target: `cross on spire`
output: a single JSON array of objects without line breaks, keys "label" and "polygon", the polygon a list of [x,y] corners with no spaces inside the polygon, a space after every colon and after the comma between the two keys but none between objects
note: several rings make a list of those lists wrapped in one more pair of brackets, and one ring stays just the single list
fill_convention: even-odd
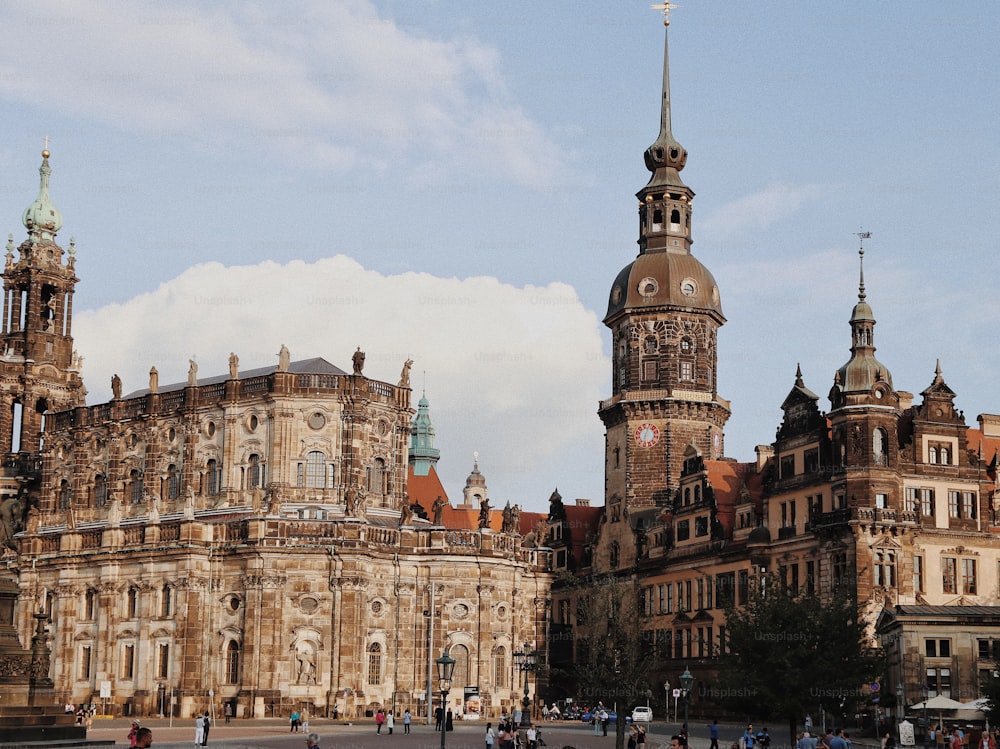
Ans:
[{"label": "cross on spire", "polygon": [[669,2],[664,2],[662,3],[651,5],[651,9],[661,11],[663,12],[664,21],[664,25],[668,26],[670,22],[669,17],[670,11],[679,7],[676,5]]}]

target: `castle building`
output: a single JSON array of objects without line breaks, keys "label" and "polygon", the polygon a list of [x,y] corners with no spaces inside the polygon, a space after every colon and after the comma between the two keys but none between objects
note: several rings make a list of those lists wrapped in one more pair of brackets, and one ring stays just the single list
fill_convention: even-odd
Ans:
[{"label": "castle building", "polygon": [[[688,154],[672,136],[668,54],[665,43],[660,133],[643,157],[652,177],[639,194],[639,255],[613,279],[606,318],[613,342],[611,397],[599,405],[606,432],[606,492],[604,512],[575,531],[588,539],[582,548],[555,563],[584,577],[617,578],[638,587],[646,638],[661,654],[664,678],[673,678],[687,667],[710,684],[713,656],[726,647],[724,608],[746,602],[755,580],[771,575],[793,589],[826,597],[846,588],[867,605],[872,627],[881,615],[887,633],[911,626],[925,608],[937,617],[994,626],[995,617],[965,615],[966,609],[1000,604],[1000,486],[997,474],[1000,416],[981,414],[978,429],[968,425],[938,364],[918,399],[895,385],[890,370],[875,357],[875,317],[864,282],[863,251],[857,299],[850,316],[849,360],[833,373],[827,412],[797,370],[774,441],[758,447],[755,461],[741,462],[725,457],[723,431],[731,405],[717,394],[717,331],[725,321],[714,277],[691,253],[693,192],[679,178]],[[927,662],[910,650],[897,656],[890,677],[903,687],[907,704],[919,701],[922,687],[968,701],[978,696],[978,667],[939,657]],[[553,593],[553,662],[570,663],[575,655],[569,647],[581,587],[556,584]],[[969,636],[997,639],[996,629]]]},{"label": "castle building", "polygon": [[179,717],[230,703],[236,716],[285,716],[293,709],[355,718],[383,707],[427,716],[439,689],[432,661],[447,652],[457,662],[448,706],[471,717],[513,709],[524,694],[514,652],[543,645],[547,636],[550,553],[530,530],[541,516],[480,506],[461,512],[451,506],[434,468],[439,458],[426,397],[412,409],[408,360],[396,384],[365,377],[363,353],[355,351],[350,373],[319,357],[294,361],[283,345],[272,366],[242,372],[234,352],[225,374],[203,377],[192,360],[186,382],[161,385],[154,366],[146,388],[123,395],[121,378],[112,379],[112,401],[86,406],[71,335],[75,264],[73,244],[67,260],[55,239],[63,221],[50,198],[48,151],[43,153],[40,195],[23,215],[29,238],[16,249],[8,245],[0,375],[0,436],[7,458],[1,484],[5,554],[18,571],[20,599],[15,623],[23,642],[32,636],[38,611],[49,615],[50,676],[59,701],[104,703],[132,715],[165,714],[173,704]]}]

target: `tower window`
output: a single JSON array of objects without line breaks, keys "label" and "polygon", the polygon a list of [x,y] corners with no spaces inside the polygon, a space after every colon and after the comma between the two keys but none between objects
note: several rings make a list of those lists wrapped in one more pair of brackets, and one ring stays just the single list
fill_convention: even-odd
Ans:
[{"label": "tower window", "polygon": [[653,215],[653,230],[658,231],[662,228],[663,218],[663,213],[661,209],[655,209]]},{"label": "tower window", "polygon": [[680,213],[678,209],[673,209],[671,213],[670,223],[675,226],[680,224]]}]

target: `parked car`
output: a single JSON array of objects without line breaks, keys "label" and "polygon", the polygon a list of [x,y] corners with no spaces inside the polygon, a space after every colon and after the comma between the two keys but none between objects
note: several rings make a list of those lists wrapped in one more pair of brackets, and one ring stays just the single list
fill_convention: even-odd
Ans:
[{"label": "parked car", "polygon": [[631,718],[633,722],[645,722],[647,723],[652,721],[652,709],[648,706],[638,706],[633,709]]}]

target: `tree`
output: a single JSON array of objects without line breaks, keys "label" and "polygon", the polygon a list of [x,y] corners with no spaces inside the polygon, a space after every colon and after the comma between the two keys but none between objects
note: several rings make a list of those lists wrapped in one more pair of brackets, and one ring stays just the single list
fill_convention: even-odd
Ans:
[{"label": "tree", "polygon": [[640,602],[641,590],[633,577],[591,577],[576,583],[576,653],[572,673],[577,686],[578,699],[586,699],[592,707],[601,699],[610,710],[614,705],[619,713],[616,728],[616,748],[623,749],[625,742],[626,716],[635,704],[645,704],[650,694],[649,676],[655,666],[656,651],[641,624],[646,612]]},{"label": "tree", "polygon": [[747,606],[740,608],[728,608],[726,614],[726,641],[718,660],[718,694],[723,705],[732,710],[763,720],[783,719],[788,721],[792,743],[801,719],[821,704],[844,715],[851,713],[871,694],[867,688],[884,670],[883,658],[868,636],[862,610],[852,596],[842,593],[829,600],[789,591],[775,577],[763,577],[751,591]]}]

